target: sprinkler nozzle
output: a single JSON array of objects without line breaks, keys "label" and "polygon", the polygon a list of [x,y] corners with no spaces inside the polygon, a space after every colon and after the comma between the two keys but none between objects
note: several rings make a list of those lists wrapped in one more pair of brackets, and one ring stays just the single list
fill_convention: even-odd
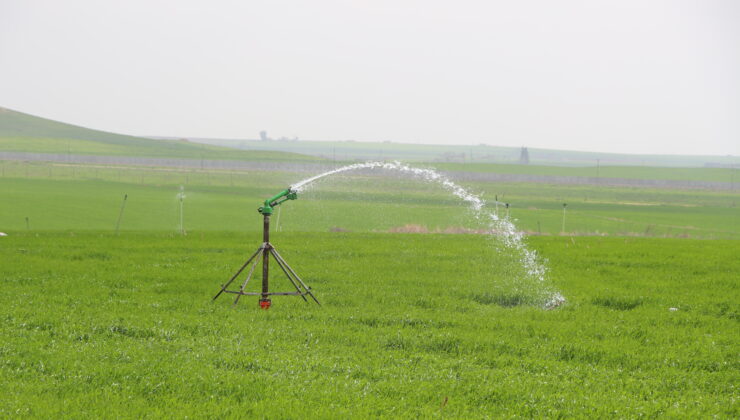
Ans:
[{"label": "sprinkler nozzle", "polygon": [[264,201],[264,206],[258,208],[258,212],[264,215],[271,215],[273,211],[273,208],[279,205],[288,200],[293,200],[297,199],[297,192],[290,187],[272,197]]}]

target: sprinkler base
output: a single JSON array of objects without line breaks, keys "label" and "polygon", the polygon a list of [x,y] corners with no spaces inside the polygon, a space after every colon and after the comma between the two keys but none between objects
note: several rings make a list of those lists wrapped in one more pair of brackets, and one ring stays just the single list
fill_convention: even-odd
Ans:
[{"label": "sprinkler base", "polygon": [[259,305],[261,309],[266,310],[270,308],[271,304],[271,300],[269,299],[260,299],[259,301]]}]

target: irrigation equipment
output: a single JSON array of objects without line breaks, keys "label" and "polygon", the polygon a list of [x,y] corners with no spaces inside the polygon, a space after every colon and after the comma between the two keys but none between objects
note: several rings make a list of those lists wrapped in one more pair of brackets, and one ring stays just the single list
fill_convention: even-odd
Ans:
[{"label": "irrigation equipment", "polygon": [[179,230],[181,235],[185,236],[186,232],[184,228],[184,198],[186,197],[184,189],[184,186],[180,186],[180,191],[177,195],[179,202]]},{"label": "irrigation equipment", "polygon": [[[289,200],[297,200],[297,191],[289,188],[264,201],[264,205],[258,208],[258,212],[263,215],[263,242],[254,254],[247,260],[214,297],[213,300],[217,299],[222,293],[236,294],[234,305],[238,303],[241,296],[260,296],[259,305],[262,309],[269,309],[271,302],[270,296],[281,295],[296,295],[301,297],[304,301],[308,302],[306,296],[310,296],[316,303],[320,305],[310,288],[306,285],[269,241],[270,225],[270,217],[276,207]],[[269,287],[269,262],[271,254],[277,264],[295,288],[295,292],[270,292]],[[246,292],[245,290],[260,260],[262,261],[262,292]],[[244,281],[238,290],[226,290],[250,264],[252,264]]]},{"label": "irrigation equipment", "polygon": [[125,194],[122,203],[116,225],[116,229],[115,230],[117,236],[119,233],[120,224],[123,216],[127,199],[127,194]]},{"label": "irrigation equipment", "polygon": [[566,211],[567,203],[563,203],[563,211],[562,226],[561,233],[564,234],[565,234],[565,229],[566,215]]}]

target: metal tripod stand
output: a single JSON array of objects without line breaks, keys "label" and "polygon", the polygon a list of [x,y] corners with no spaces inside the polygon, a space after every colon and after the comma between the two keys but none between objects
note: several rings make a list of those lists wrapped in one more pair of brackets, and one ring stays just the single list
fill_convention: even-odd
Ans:
[{"label": "metal tripod stand", "polygon": [[[263,242],[257,250],[238,270],[213,298],[214,301],[223,293],[237,294],[234,304],[235,306],[242,296],[260,296],[259,304],[261,308],[268,309],[271,304],[270,296],[277,295],[299,295],[304,301],[308,302],[306,295],[310,296],[316,303],[321,305],[309,288],[287,263],[273,245],[269,242],[270,220],[272,208],[290,199],[296,199],[297,194],[288,189],[270,199],[265,201],[265,207],[260,207],[259,211],[263,216]],[[272,256],[296,290],[295,292],[269,292],[269,266],[270,254]],[[246,287],[261,259],[262,263],[262,292],[245,292]],[[252,263],[246,278],[238,290],[226,290],[246,268]],[[282,197],[287,197],[281,201],[277,201]]]}]

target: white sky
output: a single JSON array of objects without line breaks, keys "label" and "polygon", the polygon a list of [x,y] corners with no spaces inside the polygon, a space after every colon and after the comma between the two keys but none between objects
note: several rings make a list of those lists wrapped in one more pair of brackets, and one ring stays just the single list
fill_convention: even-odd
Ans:
[{"label": "white sky", "polygon": [[617,152],[740,155],[740,0],[435,1],[431,0],[314,1],[202,1],[0,0],[0,106],[88,127],[129,134],[195,137],[256,138],[263,128],[270,136],[315,139],[502,145]]}]

